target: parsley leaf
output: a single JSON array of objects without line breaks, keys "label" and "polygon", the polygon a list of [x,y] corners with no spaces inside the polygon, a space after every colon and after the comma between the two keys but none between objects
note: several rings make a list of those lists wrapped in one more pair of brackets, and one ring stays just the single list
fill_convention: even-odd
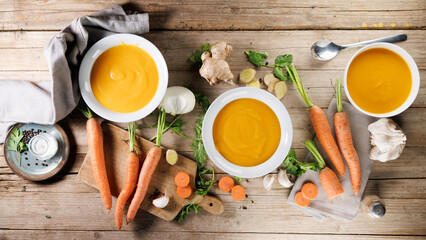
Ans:
[{"label": "parsley leaf", "polygon": [[27,150],[27,146],[22,142],[22,138],[25,136],[19,130],[18,128],[14,127],[12,130],[9,140],[7,148],[11,151],[13,151],[17,152],[18,156],[19,167],[20,165],[21,167],[21,158],[20,153],[26,150]]},{"label": "parsley leaf", "polygon": [[190,146],[193,151],[193,156],[195,160],[197,163],[197,168],[199,169],[203,168],[205,162],[207,158],[207,154],[204,148],[204,146],[202,140],[202,123],[204,118],[204,114],[200,114],[198,118],[195,122],[196,124],[194,130],[195,134],[195,138],[197,138]]},{"label": "parsley leaf", "polygon": [[[196,183],[197,189],[195,193],[195,194],[203,196],[208,194],[208,192],[212,186],[215,180],[215,176],[213,167],[211,167],[211,170],[206,169],[204,168],[199,171],[198,172],[198,179]],[[212,178],[209,180],[205,180],[203,176],[205,174],[212,174]]]},{"label": "parsley leaf", "polygon": [[189,204],[184,206],[182,209],[175,218],[175,219],[177,222],[181,222],[181,221],[186,219],[187,215],[192,211],[190,210],[194,210],[195,214],[197,214],[200,208],[200,206],[193,203],[191,203]]},{"label": "parsley leaf", "polygon": [[266,52],[247,51],[246,51],[245,52],[246,56],[247,55],[249,61],[255,65],[258,66],[262,66],[265,64],[265,60],[268,56],[268,53]]},{"label": "parsley leaf", "polygon": [[292,64],[293,56],[290,54],[283,54],[285,55],[280,55],[276,57],[275,61],[275,65],[276,67],[280,67],[285,68],[286,66],[290,66],[291,62]]},{"label": "parsley leaf", "polygon": [[273,70],[273,74],[279,79],[283,81],[287,81],[288,80],[287,76],[284,72],[283,68],[279,67],[274,67]]},{"label": "parsley leaf", "polygon": [[202,64],[202,62],[201,57],[202,53],[207,52],[211,53],[211,45],[208,43],[204,43],[200,49],[196,49],[194,53],[189,58],[189,60],[193,63],[199,67],[197,68],[201,68]]},{"label": "parsley leaf", "polygon": [[234,180],[235,181],[239,183],[241,183],[244,179],[244,178],[233,176],[232,177]]},{"label": "parsley leaf", "polygon": [[286,171],[290,174],[294,176],[299,176],[306,172],[306,170],[311,170],[316,171],[318,168],[318,163],[306,163],[298,161],[294,149],[290,149],[290,150],[287,156],[283,162],[286,168]]}]

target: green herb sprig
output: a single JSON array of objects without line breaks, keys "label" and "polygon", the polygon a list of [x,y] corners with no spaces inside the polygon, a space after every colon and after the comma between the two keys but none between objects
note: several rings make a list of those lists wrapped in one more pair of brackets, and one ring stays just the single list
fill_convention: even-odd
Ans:
[{"label": "green herb sprig", "polygon": [[290,174],[294,176],[299,176],[306,172],[306,170],[311,170],[316,171],[318,168],[318,163],[314,162],[315,163],[307,163],[298,161],[294,149],[290,149],[290,150],[287,156],[283,162],[286,168],[286,171]]},{"label": "green herb sprig", "polygon": [[263,66],[273,68],[273,74],[279,79],[283,81],[287,81],[288,77],[286,67],[290,66],[293,60],[293,56],[290,54],[285,54],[277,56],[275,60],[275,65],[270,65],[265,63],[267,56],[268,58],[268,53],[266,52],[260,52],[254,51],[250,50],[252,51],[244,51],[248,58],[248,61],[255,65],[259,67]]},{"label": "green herb sprig", "polygon": [[202,64],[201,55],[205,52],[209,52],[211,55],[211,48],[212,46],[208,43],[204,43],[201,47],[200,49],[196,49],[194,53],[190,56],[189,60],[193,63],[199,68],[201,68]]},{"label": "green herb sprig", "polygon": [[24,136],[22,132],[21,133],[17,127],[14,127],[11,133],[8,144],[7,148],[11,151],[13,151],[17,152],[18,158],[19,166],[21,166],[21,152],[25,151],[28,149],[24,142],[23,143],[22,139]]}]

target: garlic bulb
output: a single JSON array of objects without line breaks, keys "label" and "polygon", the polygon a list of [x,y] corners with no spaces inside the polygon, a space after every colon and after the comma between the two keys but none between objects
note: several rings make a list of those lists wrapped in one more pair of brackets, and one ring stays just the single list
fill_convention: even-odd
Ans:
[{"label": "garlic bulb", "polygon": [[406,140],[406,136],[397,124],[392,120],[388,118],[382,118],[373,123],[368,126],[368,130],[370,131],[371,135],[371,145],[373,146],[370,152],[370,159],[374,160],[378,160],[382,162],[393,160],[398,158],[402,152],[405,146]]},{"label": "garlic bulb", "polygon": [[178,114],[184,114],[190,112],[194,109],[195,103],[196,102],[194,94],[188,89],[184,87],[178,86],[174,86],[167,89],[162,101],[159,106],[159,108],[163,108],[166,112],[174,116]]},{"label": "garlic bulb", "polygon": [[169,201],[169,197],[165,195],[163,196],[158,198],[152,201],[152,203],[155,207],[160,208],[164,208],[168,205]]},{"label": "garlic bulb", "polygon": [[263,182],[264,187],[266,190],[270,190],[271,189],[275,179],[275,176],[273,174],[269,174],[264,177]]},{"label": "garlic bulb", "polygon": [[286,170],[280,169],[278,173],[278,181],[283,187],[288,188],[292,186],[293,186],[293,184],[289,179],[287,175]]}]

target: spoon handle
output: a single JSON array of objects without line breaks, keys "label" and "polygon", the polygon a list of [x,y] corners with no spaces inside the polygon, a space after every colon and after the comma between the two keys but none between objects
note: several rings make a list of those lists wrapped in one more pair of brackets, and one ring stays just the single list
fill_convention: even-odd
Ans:
[{"label": "spoon handle", "polygon": [[371,40],[361,42],[352,44],[344,45],[341,46],[344,48],[360,46],[363,46],[374,43],[379,42],[388,42],[388,43],[405,41],[407,39],[407,35],[405,34],[398,34],[400,35],[396,35],[388,37],[387,37]]}]

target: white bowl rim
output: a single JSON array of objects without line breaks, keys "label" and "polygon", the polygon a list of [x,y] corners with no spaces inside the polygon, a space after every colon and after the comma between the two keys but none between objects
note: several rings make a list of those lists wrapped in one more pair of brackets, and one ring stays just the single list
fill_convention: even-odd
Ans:
[{"label": "white bowl rim", "polygon": [[[88,50],[83,59],[79,71],[79,85],[81,94],[84,100],[91,110],[101,117],[108,120],[116,122],[130,122],[139,120],[147,116],[158,107],[166,91],[168,83],[168,70],[166,62],[163,56],[156,46],[143,37],[131,34],[114,34],[101,39],[97,42]],[[98,56],[111,47],[120,45],[124,43],[134,45],[141,48],[151,56],[156,64],[159,76],[159,84],[156,92],[152,100],[143,108],[137,111],[129,113],[120,113],[108,109],[98,102],[91,89],[90,78],[91,69]]]},{"label": "white bowl rim", "polygon": [[[352,57],[349,61],[346,67],[344,75],[343,84],[346,96],[353,106],[360,111],[365,114],[371,116],[380,118],[391,117],[399,114],[409,108],[416,98],[419,90],[420,84],[420,77],[418,68],[415,62],[409,53],[402,48],[394,44],[388,43],[373,43],[362,48],[357,51]],[[392,51],[402,57],[409,67],[411,73],[412,79],[412,87],[409,96],[404,103],[398,108],[393,111],[388,113],[378,114],[368,112],[362,109],[354,102],[349,93],[347,86],[347,76],[350,64],[351,64],[354,58],[364,51],[373,48],[384,48]]]},{"label": "white bowl rim", "polygon": [[[270,93],[264,90],[250,87],[239,87],[225,92],[215,99],[207,111],[204,118],[202,129],[202,137],[205,149],[208,155],[215,165],[229,174],[234,176],[246,178],[253,178],[263,176],[274,170],[281,165],[288,153],[292,144],[293,132],[292,123],[288,112],[283,103]],[[217,115],[224,106],[233,101],[242,98],[250,98],[260,100],[271,108],[277,116],[281,127],[281,138],[277,149],[271,157],[263,163],[252,167],[244,167],[233,164],[227,160],[216,150],[213,139],[213,124]]]}]

